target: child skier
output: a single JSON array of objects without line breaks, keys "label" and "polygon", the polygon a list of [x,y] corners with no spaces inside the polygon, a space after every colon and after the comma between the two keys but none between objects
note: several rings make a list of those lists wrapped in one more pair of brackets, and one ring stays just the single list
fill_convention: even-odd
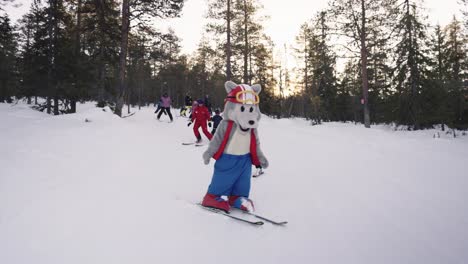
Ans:
[{"label": "child skier", "polygon": [[197,100],[193,100],[191,108],[191,112],[189,116],[190,120],[192,117],[192,115],[194,111],[195,111],[198,106],[198,102]]},{"label": "child skier", "polygon": [[214,135],[219,124],[223,119],[220,115],[220,110],[216,109],[215,112],[215,114],[211,119],[213,123],[213,127],[211,133],[213,135]]},{"label": "child skier", "polygon": [[185,97],[185,106],[181,109],[180,114],[182,116],[187,116],[187,112],[188,114],[191,110],[193,102],[192,98],[188,93]]},{"label": "child skier", "polygon": [[160,100],[161,103],[160,104],[162,109],[157,116],[158,121],[159,120],[163,112],[168,114],[171,122],[173,121],[173,117],[170,111],[171,103],[171,99],[168,95],[167,93],[164,93]]},{"label": "child skier", "polygon": [[199,99],[198,101],[197,99],[198,105],[194,110],[193,110],[191,118],[191,122],[187,123],[189,127],[193,122],[195,123],[193,129],[195,136],[197,139],[196,143],[200,143],[202,139],[200,134],[198,130],[201,126],[203,132],[208,139],[211,140],[212,136],[209,132],[207,128],[207,123],[210,118],[210,114],[208,110],[204,105],[204,104],[203,100]]},{"label": "child skier", "polygon": [[155,106],[157,106],[157,108],[154,113],[157,114],[161,111],[162,112],[166,115],[167,115],[167,114],[162,107],[162,101],[161,99],[157,102],[159,103],[155,103]]}]

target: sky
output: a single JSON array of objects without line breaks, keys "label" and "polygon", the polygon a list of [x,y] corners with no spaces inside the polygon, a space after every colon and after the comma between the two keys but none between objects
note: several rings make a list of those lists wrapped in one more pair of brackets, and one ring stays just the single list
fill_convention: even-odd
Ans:
[{"label": "sky", "polygon": [[[300,25],[312,18],[316,12],[320,11],[327,6],[328,0],[290,0],[286,1],[276,0],[258,0],[263,4],[264,8],[262,14],[270,17],[265,23],[265,31],[273,40],[277,46],[289,45],[294,43],[294,39],[299,31]],[[164,21],[157,21],[160,25],[162,29],[173,28],[178,36],[182,39],[182,52],[189,54],[195,51],[204,30],[204,26],[206,22],[205,17],[207,9],[207,0],[186,0],[185,5],[180,18],[171,19]],[[459,14],[460,5],[457,4],[457,0],[425,0],[425,7],[428,9],[429,19],[432,24],[439,22],[442,25],[448,24],[454,14]],[[17,8],[7,7],[8,12],[13,19],[16,19],[28,9],[32,0],[16,0],[16,4],[21,2],[22,6]]]},{"label": "sky", "polygon": [[[278,0],[258,0],[263,4],[264,8],[262,14],[270,17],[265,23],[265,31],[273,40],[277,46],[289,45],[294,43],[295,36],[299,33],[300,25],[308,21],[318,12],[322,10],[326,7],[329,0],[290,0],[286,1]],[[192,53],[196,48],[203,32],[203,27],[206,21],[205,16],[207,8],[207,0],[187,0],[181,17],[164,22],[166,26],[171,26],[182,39],[183,52]],[[439,23],[442,25],[448,24],[454,14],[459,14],[460,5],[457,4],[457,0],[425,0],[425,6],[428,10],[429,16],[429,20],[434,24]]]}]

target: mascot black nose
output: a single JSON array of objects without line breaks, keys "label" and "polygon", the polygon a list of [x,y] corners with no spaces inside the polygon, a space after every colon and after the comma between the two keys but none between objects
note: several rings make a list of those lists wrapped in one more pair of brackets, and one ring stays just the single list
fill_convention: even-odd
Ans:
[{"label": "mascot black nose", "polygon": [[255,121],[251,120],[247,123],[249,123],[251,125],[255,124]]}]

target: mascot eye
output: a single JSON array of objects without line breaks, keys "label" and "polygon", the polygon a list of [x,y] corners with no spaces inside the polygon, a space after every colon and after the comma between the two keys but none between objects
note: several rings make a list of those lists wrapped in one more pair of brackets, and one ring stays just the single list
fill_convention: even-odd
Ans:
[{"label": "mascot eye", "polygon": [[254,109],[252,108],[254,107],[250,107],[250,112],[253,112]]},{"label": "mascot eye", "polygon": [[241,112],[244,112],[245,111],[245,107],[243,106],[241,106]]}]

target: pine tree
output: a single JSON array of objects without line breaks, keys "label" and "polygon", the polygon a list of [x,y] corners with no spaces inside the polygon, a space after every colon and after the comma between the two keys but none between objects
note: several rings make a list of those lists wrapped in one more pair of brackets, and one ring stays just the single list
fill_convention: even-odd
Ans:
[{"label": "pine tree", "polygon": [[328,43],[328,39],[330,35],[330,29],[327,24],[327,12],[320,12],[313,22],[314,31],[311,35],[312,39],[310,49],[310,64],[312,67],[310,76],[312,77],[311,82],[313,91],[315,85],[316,95],[320,97],[323,107],[322,113],[325,120],[336,120],[336,91],[335,62],[335,55]]},{"label": "pine tree", "polygon": [[425,48],[425,43],[427,40],[426,31],[427,25],[423,24],[419,9],[420,11],[419,2],[411,0],[404,0],[400,6],[400,15],[399,22],[396,27],[397,36],[398,36],[396,49],[395,74],[395,82],[398,93],[399,101],[399,108],[398,123],[408,125],[413,129],[417,129],[421,128],[422,100],[419,95],[422,93],[427,78],[429,61]]},{"label": "pine tree", "polygon": [[137,26],[139,30],[149,32],[153,31],[149,24],[154,17],[166,18],[178,16],[183,6],[184,0],[164,0],[152,1],[148,0],[133,2],[129,0],[122,0],[122,9],[121,21],[122,23],[119,62],[119,73],[118,92],[116,100],[116,105],[114,111],[118,116],[122,116],[122,109],[126,95],[126,69],[128,45],[128,38],[130,33],[131,25],[130,26],[131,19],[138,22]]},{"label": "pine tree", "polygon": [[81,52],[82,48],[77,34],[82,32],[77,30],[75,17],[76,13],[75,3],[68,1],[49,1],[42,4],[38,1],[34,1],[29,12],[20,21],[20,29],[22,41],[21,64],[21,75],[22,79],[21,86],[22,93],[30,100],[31,96],[43,96],[47,98],[45,105],[37,106],[39,110],[47,109],[48,114],[52,112],[56,115],[62,113],[74,112],[76,101],[82,97],[81,88],[92,82],[87,78],[89,71]]},{"label": "pine tree", "polygon": [[74,80],[70,77],[73,76],[72,66],[73,62],[73,51],[72,30],[73,26],[72,17],[68,11],[66,6],[67,2],[62,0],[49,0],[44,8],[44,12],[46,16],[44,23],[46,28],[46,33],[41,41],[46,42],[47,74],[46,105],[47,113],[51,113],[53,106],[53,114],[57,115],[63,112],[68,112],[68,106],[66,103],[60,110],[60,101],[64,99],[66,94]]},{"label": "pine tree", "polygon": [[464,22],[465,30],[467,30],[468,32],[468,0],[459,0],[460,4],[462,4],[462,6],[463,6],[461,10],[464,17]]},{"label": "pine tree", "polygon": [[446,57],[447,59],[448,83],[447,84],[449,96],[449,104],[451,107],[451,111],[453,115],[450,121],[450,124],[456,127],[464,128],[463,124],[467,125],[468,119],[468,113],[467,104],[465,99],[466,93],[464,89],[464,82],[467,78],[467,74],[468,68],[466,63],[467,57],[466,38],[462,31],[461,23],[454,17],[453,21],[447,26],[445,30],[447,37]]},{"label": "pine tree", "polygon": [[16,35],[10,21],[9,17],[5,14],[4,16],[0,16],[0,102],[12,103],[12,96],[16,95],[17,77],[17,62],[16,58],[17,54],[17,44]]},{"label": "pine tree", "polygon": [[364,120],[365,127],[370,127],[369,92],[369,80],[368,75],[369,65],[369,35],[371,31],[385,26],[387,21],[391,21],[394,14],[392,10],[395,4],[395,0],[334,0],[331,4],[331,12],[335,18],[337,27],[340,31],[341,35],[345,35],[351,42],[346,47],[350,53],[354,54],[358,52],[360,58],[360,62],[362,86],[362,97]]},{"label": "pine tree", "polygon": [[387,118],[387,116],[391,116],[391,112],[394,106],[389,98],[392,94],[391,79],[392,72],[391,61],[391,50],[392,44],[390,41],[392,26],[393,21],[383,20],[380,27],[374,27],[369,29],[368,40],[368,57],[369,55],[368,68],[369,94],[369,104],[371,119],[377,122],[390,122],[394,120]]},{"label": "pine tree", "polygon": [[447,60],[447,51],[446,36],[440,25],[436,25],[436,26],[428,44],[429,48],[430,66],[431,70],[428,75],[428,80],[425,85],[425,89],[422,95],[423,99],[423,123],[427,123],[427,126],[434,124],[442,124],[442,130],[445,130],[445,125],[450,118],[448,107],[448,98],[447,81],[449,78]]},{"label": "pine tree", "polygon": [[312,118],[315,123],[320,123],[322,119],[329,120],[336,120],[337,116],[336,111],[336,96],[335,55],[329,43],[330,29],[327,23],[327,13],[324,11],[317,14],[310,25],[304,24],[301,26],[300,35],[296,37],[296,41],[299,46],[295,51],[299,58],[303,63],[304,68],[300,68],[301,75],[302,90],[300,93],[302,104],[302,115],[308,118]]},{"label": "pine tree", "polygon": [[111,101],[111,95],[115,95],[115,89],[108,84],[115,82],[115,74],[118,70],[118,57],[119,35],[120,31],[119,24],[119,11],[117,2],[114,0],[90,0],[83,3],[82,11],[83,15],[82,21],[83,39],[82,47],[83,51],[89,54],[88,63],[93,72],[88,75],[93,76],[94,83],[88,86],[90,90],[86,90],[84,96],[91,96],[97,99],[99,107],[103,107]]},{"label": "pine tree", "polygon": [[32,66],[33,58],[32,48],[34,31],[34,17],[32,13],[26,13],[19,21],[19,38],[23,43],[23,47],[20,53],[19,64],[20,77],[22,81],[19,94],[27,98],[27,103],[30,104],[32,103],[32,96],[36,95],[35,89],[36,85],[33,81],[32,77],[35,71]]},{"label": "pine tree", "polygon": [[337,86],[337,119],[341,121],[347,121],[351,120],[356,123],[360,121],[362,116],[362,109],[360,106],[360,102],[359,97],[361,88],[361,84],[359,68],[354,67],[357,63],[355,61],[349,60],[346,64],[339,82]]},{"label": "pine tree", "polygon": [[311,70],[312,65],[310,65],[310,56],[312,43],[310,42],[314,41],[310,27],[307,23],[303,23],[300,28],[300,32],[298,36],[296,36],[296,45],[299,47],[293,48],[295,55],[299,61],[303,62],[303,65],[298,67],[299,82],[302,86],[302,92],[301,90],[302,98],[302,115],[306,117],[309,116],[306,114],[307,96],[308,94],[313,96],[313,93],[309,93],[310,85],[310,78],[309,73]]},{"label": "pine tree", "polygon": [[210,0],[208,3],[208,10],[207,17],[209,21],[206,27],[207,32],[213,34],[215,40],[218,44],[220,52],[221,53],[217,55],[226,62],[225,71],[226,76],[226,80],[232,80],[233,76],[232,53],[233,46],[232,41],[232,26],[235,20],[238,19],[238,15],[235,11],[234,13],[233,0]]},{"label": "pine tree", "polygon": [[47,76],[48,62],[47,58],[48,54],[47,29],[47,18],[46,9],[40,5],[38,1],[34,1],[31,6],[29,13],[26,14],[20,22],[20,26],[25,45],[21,54],[21,68],[22,86],[21,88],[26,96],[35,96],[35,104],[39,110],[43,111],[48,106],[44,105],[38,105],[37,97],[40,96],[45,97],[48,95],[47,88]]},{"label": "pine tree", "polygon": [[207,32],[215,42],[216,47],[213,49],[221,51],[217,55],[218,59],[226,61],[226,78],[230,80],[233,79],[238,82],[251,83],[255,76],[255,71],[257,59],[255,56],[255,48],[264,46],[268,42],[268,38],[263,32],[263,27],[261,23],[264,18],[258,15],[259,11],[262,7],[257,0],[225,0],[221,1],[210,1],[208,15],[209,22],[206,27]]},{"label": "pine tree", "polygon": [[235,0],[232,7],[235,14],[236,20],[233,20],[231,31],[232,35],[232,48],[234,60],[236,60],[236,65],[243,65],[237,74],[244,83],[249,84],[251,83],[253,76],[252,68],[254,67],[252,54],[255,47],[263,45],[267,38],[263,33],[263,27],[261,23],[264,19],[257,14],[262,7],[258,2],[258,0]]}]

